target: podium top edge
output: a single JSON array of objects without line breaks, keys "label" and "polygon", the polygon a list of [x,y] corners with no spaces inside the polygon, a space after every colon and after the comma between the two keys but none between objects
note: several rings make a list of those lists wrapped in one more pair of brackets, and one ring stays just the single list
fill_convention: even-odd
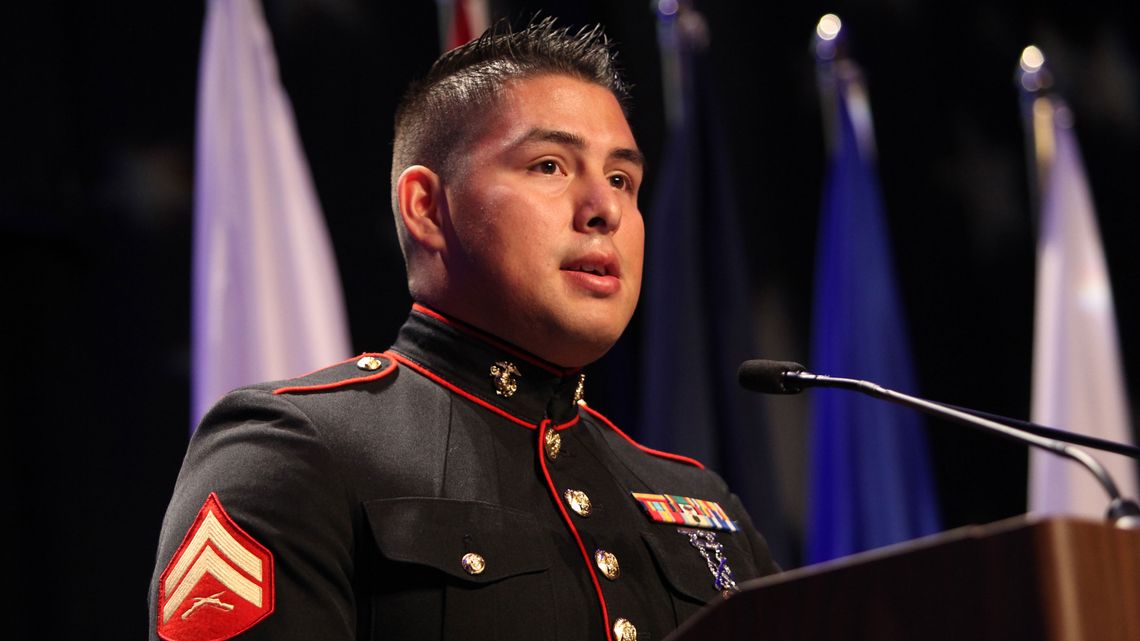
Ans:
[{"label": "podium top edge", "polygon": [[741,585],[741,588],[774,585],[844,568],[878,562],[884,559],[906,555],[918,551],[969,540],[981,540],[1018,531],[1056,528],[1067,530],[1102,530],[1119,533],[1123,536],[1133,535],[1140,544],[1140,531],[1119,530],[1104,522],[1085,518],[1027,513],[986,524],[974,524],[960,527],[919,538],[812,565],[787,570],[781,573],[753,580]]}]

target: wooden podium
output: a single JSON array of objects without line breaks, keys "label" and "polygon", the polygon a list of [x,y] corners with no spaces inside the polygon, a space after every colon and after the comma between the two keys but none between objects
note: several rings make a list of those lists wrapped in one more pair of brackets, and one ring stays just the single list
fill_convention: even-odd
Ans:
[{"label": "wooden podium", "polygon": [[1036,519],[1024,516],[988,525],[968,527],[742,584],[740,593],[697,614],[667,638],[672,641],[721,640],[835,640],[1076,641],[1140,641],[1140,531],[1119,530],[1101,523],[1070,519]]}]

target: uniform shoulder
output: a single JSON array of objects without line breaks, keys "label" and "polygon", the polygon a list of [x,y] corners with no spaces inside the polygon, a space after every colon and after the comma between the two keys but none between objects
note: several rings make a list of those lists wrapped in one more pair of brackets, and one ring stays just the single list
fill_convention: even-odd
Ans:
[{"label": "uniform shoulder", "polygon": [[257,387],[276,395],[316,393],[339,389],[383,378],[393,373],[398,367],[396,360],[390,352],[366,353],[325,367],[296,378],[262,384]]},{"label": "uniform shoulder", "polygon": [[[602,427],[604,437],[626,468],[634,472],[640,485],[631,486],[633,497],[647,510],[651,520],[658,521],[658,502],[671,505],[674,510],[683,510],[679,505],[690,505],[718,524],[714,529],[738,530],[735,520],[744,510],[723,479],[715,472],[696,459],[647,447],[635,441],[602,414],[582,404],[589,420]],[[694,524],[684,519],[684,523]],[[662,522],[681,522],[666,520]]]},{"label": "uniform shoulder", "polygon": [[585,413],[597,421],[606,428],[606,433],[617,440],[631,446],[637,451],[655,458],[670,461],[701,470],[705,470],[705,465],[696,459],[681,455],[654,449],[640,444],[620,429],[611,421],[601,413],[582,402],[580,406]]}]

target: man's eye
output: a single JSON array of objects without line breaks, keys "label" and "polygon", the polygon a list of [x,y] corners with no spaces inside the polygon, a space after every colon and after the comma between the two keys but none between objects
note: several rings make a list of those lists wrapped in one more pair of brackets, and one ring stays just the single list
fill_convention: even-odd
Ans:
[{"label": "man's eye", "polygon": [[629,179],[626,175],[616,174],[609,177],[610,185],[615,188],[623,190],[627,190],[631,188],[631,184]]},{"label": "man's eye", "polygon": [[543,174],[553,175],[559,172],[559,168],[556,162],[552,160],[544,160],[533,166],[533,169]]}]

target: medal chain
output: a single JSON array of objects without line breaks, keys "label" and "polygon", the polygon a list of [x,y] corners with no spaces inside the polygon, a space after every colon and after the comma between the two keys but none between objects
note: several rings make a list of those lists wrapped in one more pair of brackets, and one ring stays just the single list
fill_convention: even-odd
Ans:
[{"label": "medal chain", "polygon": [[688,537],[691,544],[701,554],[714,578],[714,586],[719,590],[731,592],[737,592],[738,588],[723,552],[723,544],[717,541],[715,532],[701,531],[685,528],[678,528],[678,532]]}]

